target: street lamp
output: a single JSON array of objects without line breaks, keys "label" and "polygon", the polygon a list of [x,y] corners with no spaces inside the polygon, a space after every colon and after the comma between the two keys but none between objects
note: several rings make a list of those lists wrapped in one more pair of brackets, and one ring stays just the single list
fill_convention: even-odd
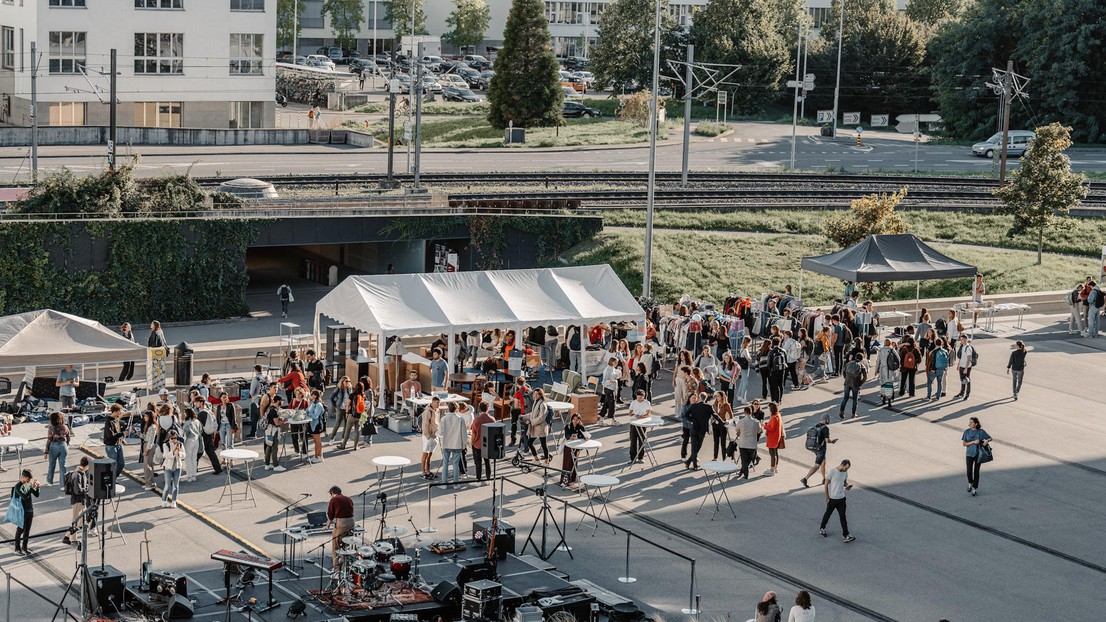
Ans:
[{"label": "street lamp", "polygon": [[588,34],[589,36],[590,13],[586,11],[576,13],[581,17],[584,28],[583,31],[583,57],[586,61],[588,57],[589,45],[589,41]]},{"label": "street lamp", "polygon": [[844,0],[838,0],[840,3],[840,14],[837,34],[838,38],[837,63],[836,81],[834,94],[833,117],[833,137],[836,138],[836,133],[838,121],[838,110],[841,72],[842,44],[843,25],[844,15]]},{"label": "street lamp", "polygon": [[658,89],[659,83],[660,48],[661,6],[662,0],[654,0],[655,4],[653,69],[652,74],[652,85],[650,119],[647,205],[642,296],[647,298],[651,296],[651,272],[653,227],[655,192],[656,160],[656,137],[659,114]]}]

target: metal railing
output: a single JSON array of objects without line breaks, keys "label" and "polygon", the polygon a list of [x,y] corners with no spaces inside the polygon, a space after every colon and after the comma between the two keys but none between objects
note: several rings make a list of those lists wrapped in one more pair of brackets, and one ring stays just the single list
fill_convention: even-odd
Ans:
[{"label": "metal railing", "polygon": [[4,622],[13,622],[11,607],[13,598],[13,592],[12,588],[14,583],[28,591],[29,593],[46,602],[57,611],[61,611],[63,615],[62,619],[71,619],[75,622],[82,622],[80,618],[69,611],[69,609],[62,603],[52,600],[29,585],[14,577],[7,569],[0,567],[0,572],[4,577],[4,582],[6,590],[4,610]]}]

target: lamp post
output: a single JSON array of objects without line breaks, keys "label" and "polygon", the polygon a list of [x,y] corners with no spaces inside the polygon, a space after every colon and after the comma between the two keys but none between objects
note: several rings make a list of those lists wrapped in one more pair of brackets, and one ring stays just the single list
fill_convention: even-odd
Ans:
[{"label": "lamp post", "polygon": [[299,0],[293,0],[293,8],[294,10],[292,26],[292,43],[293,51],[292,64],[295,65],[297,53],[298,33],[299,24],[298,19],[298,8]]},{"label": "lamp post", "polygon": [[658,100],[660,48],[661,6],[662,0],[655,0],[654,43],[650,121],[650,129],[647,200],[647,207],[642,296],[651,297],[651,272],[653,227],[655,192],[656,160],[656,140],[657,126],[659,117]]},{"label": "lamp post", "polygon": [[844,12],[844,0],[839,0],[840,4],[840,12],[838,28],[837,72],[836,73],[836,81],[834,95],[833,113],[834,117],[833,122],[833,137],[836,138],[836,133],[838,122],[838,111],[841,71],[842,43]]}]

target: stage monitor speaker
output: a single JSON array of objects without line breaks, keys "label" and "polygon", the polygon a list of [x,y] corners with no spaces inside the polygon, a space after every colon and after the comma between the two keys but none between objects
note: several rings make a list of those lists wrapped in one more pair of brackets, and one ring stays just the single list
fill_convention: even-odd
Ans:
[{"label": "stage monitor speaker", "polygon": [[103,615],[115,614],[123,611],[126,579],[125,574],[111,566],[106,567],[87,570],[87,581],[90,611]]},{"label": "stage monitor speaker", "polygon": [[191,619],[194,615],[194,610],[192,602],[185,596],[179,593],[173,595],[169,601],[166,612],[169,619]]},{"label": "stage monitor speaker", "polygon": [[487,452],[482,456],[487,459],[498,460],[506,457],[505,438],[505,423],[483,424],[482,429],[481,444],[482,452]]},{"label": "stage monitor speaker", "polygon": [[431,594],[435,601],[444,604],[456,604],[460,602],[461,591],[457,584],[447,580],[439,583],[433,590]]},{"label": "stage monitor speaker", "polygon": [[[516,553],[516,529],[504,520],[498,520],[494,549],[497,558],[501,560],[506,559],[508,553]],[[488,546],[491,528],[491,521],[487,520],[473,521],[472,532],[472,540],[486,551]]]},{"label": "stage monitor speaker", "polygon": [[149,580],[149,593],[152,598],[160,598],[164,600],[169,600],[175,595],[188,596],[187,581],[185,577],[180,575],[164,572],[151,572]]},{"label": "stage monitor speaker", "polygon": [[91,462],[91,472],[92,476],[89,489],[89,496],[95,500],[105,500],[113,498],[115,480],[114,473],[115,465],[115,461],[110,459],[96,459]]}]

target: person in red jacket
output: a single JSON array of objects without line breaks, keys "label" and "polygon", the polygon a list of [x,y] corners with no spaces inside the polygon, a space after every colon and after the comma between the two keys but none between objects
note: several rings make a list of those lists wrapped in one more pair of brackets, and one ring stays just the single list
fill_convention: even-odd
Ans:
[{"label": "person in red jacket", "polygon": [[767,473],[777,474],[779,461],[778,450],[785,447],[784,432],[783,424],[778,405],[772,401],[769,405],[770,416],[764,425],[764,430],[766,438],[766,447],[768,448],[770,456],[770,467]]},{"label": "person in red jacket", "polygon": [[290,368],[288,374],[280,378],[277,382],[284,386],[287,400],[291,401],[297,388],[307,389],[307,381],[305,376],[299,363],[293,363]]},{"label": "person in red jacket", "polygon": [[488,413],[488,402],[480,401],[478,408],[478,413],[471,424],[470,435],[470,443],[473,449],[473,459],[477,477],[477,481],[482,481],[485,471],[490,481],[492,475],[491,462],[482,445],[482,431],[485,424],[495,423],[495,419]]}]

